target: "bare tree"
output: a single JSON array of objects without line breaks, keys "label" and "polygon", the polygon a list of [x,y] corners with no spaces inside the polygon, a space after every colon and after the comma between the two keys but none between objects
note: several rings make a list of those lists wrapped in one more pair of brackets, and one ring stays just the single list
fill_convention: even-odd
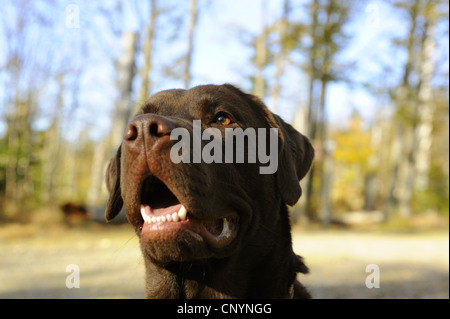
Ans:
[{"label": "bare tree", "polygon": [[191,72],[192,64],[192,59],[194,47],[194,37],[197,24],[198,17],[199,11],[197,3],[197,0],[190,0],[190,14],[189,12],[190,19],[189,29],[188,42],[188,50],[186,56],[186,62],[183,75],[184,85],[185,88],[189,88],[191,83],[192,76]]},{"label": "bare tree", "polygon": [[148,97],[151,90],[151,83],[150,74],[152,70],[152,65],[153,49],[156,33],[156,25],[159,14],[160,13],[157,4],[157,0],[150,0],[150,20],[149,24],[147,28],[147,32],[144,44],[144,65],[141,71],[142,81],[142,85],[141,90],[139,96],[139,101],[145,101]]},{"label": "bare tree", "polygon": [[266,87],[264,75],[264,70],[267,64],[267,28],[266,24],[267,6],[267,0],[262,0],[261,5],[261,19],[262,31],[260,35],[256,38],[255,49],[255,57],[256,73],[255,77],[254,82],[253,94],[261,98],[264,98],[266,93]]},{"label": "bare tree", "polygon": [[43,203],[47,204],[56,201],[56,189],[57,179],[59,171],[60,161],[54,160],[60,158],[61,142],[61,133],[62,111],[64,107],[64,95],[66,91],[64,83],[64,74],[58,75],[56,80],[59,86],[55,110],[52,116],[51,122],[49,127],[44,134],[44,146],[42,154],[42,184],[41,199]]},{"label": "bare tree", "polygon": [[[1,15],[6,14],[12,14],[15,19],[4,17],[0,18],[5,45],[3,53],[6,62],[0,69],[7,86],[4,96],[5,114],[4,112],[7,134],[7,147],[8,151],[4,166],[5,176],[5,210],[9,210],[9,216],[21,211],[26,211],[25,207],[30,204],[29,200],[33,191],[32,162],[38,160],[33,152],[34,139],[32,124],[37,116],[39,105],[39,97],[42,91],[44,80],[48,75],[45,58],[29,55],[28,51],[33,44],[32,40],[39,38],[47,29],[48,20],[32,4],[25,1],[21,1],[9,6],[8,10],[2,11]],[[29,35],[32,29],[36,26],[34,21],[39,21],[42,32],[35,33],[35,38],[31,39]]]},{"label": "bare tree", "polygon": [[[322,162],[330,155],[324,144],[327,137],[326,96],[329,83],[338,80],[335,69],[335,56],[342,49],[345,44],[343,30],[344,25],[349,21],[351,1],[344,2],[335,0],[313,0],[309,5],[310,24],[306,26],[306,33],[309,38],[310,45],[306,48],[307,62],[305,69],[309,79],[308,99],[307,108],[307,135],[313,142],[317,150],[316,164],[312,168],[306,179],[305,195],[305,208],[308,219],[313,220],[317,219],[316,214],[320,207],[329,207],[329,203],[323,203],[318,199],[314,202],[312,198],[314,192],[313,185],[313,181],[320,182],[331,178],[323,175]],[[325,183],[318,188],[319,192],[316,195],[323,199],[328,200],[325,196],[319,196],[323,193],[329,193],[321,187],[330,183]]]},{"label": "bare tree", "polygon": [[430,152],[432,140],[433,123],[433,119],[435,112],[435,104],[433,100],[432,91],[433,90],[431,81],[435,70],[435,66],[434,57],[436,44],[435,35],[435,25],[439,15],[437,11],[436,4],[431,2],[424,10],[425,21],[423,33],[421,41],[420,59],[421,59],[419,70],[420,82],[420,86],[418,92],[418,118],[419,122],[414,132],[417,140],[414,186],[421,191],[428,187],[428,177],[430,169]]},{"label": "bare tree", "polygon": [[275,73],[274,78],[274,82],[272,95],[273,101],[272,109],[276,114],[278,111],[278,106],[280,98],[281,92],[281,81],[284,71],[288,54],[287,46],[288,38],[288,33],[290,5],[290,0],[285,0],[283,6],[282,16],[280,20],[277,24],[277,31],[279,39],[278,50],[274,57]]},{"label": "bare tree", "polygon": [[115,146],[119,144],[123,137],[126,126],[134,109],[134,104],[131,99],[133,91],[133,80],[135,76],[135,59],[136,55],[138,34],[128,30],[124,30],[121,37],[122,47],[122,54],[115,63],[117,78],[116,84],[119,92],[119,96],[115,104],[112,116],[112,120],[111,131],[108,138],[101,141],[94,151],[90,182],[90,188],[87,200],[88,205],[93,206],[99,203],[99,198],[103,188],[103,184],[104,166],[108,159],[115,150]]},{"label": "bare tree", "polygon": [[412,215],[411,202],[415,191],[423,190],[427,187],[430,164],[430,149],[432,140],[433,120],[435,109],[435,104],[433,100],[431,81],[435,69],[434,56],[436,43],[435,36],[435,25],[442,15],[438,10],[439,1],[430,0],[426,1],[416,0],[414,2],[406,1],[399,1],[395,3],[396,7],[407,13],[409,25],[408,36],[404,42],[400,44],[407,53],[407,59],[404,66],[402,80],[395,95],[395,101],[397,105],[395,121],[396,130],[394,135],[392,164],[393,168],[393,176],[391,182],[391,192],[388,202],[388,211],[397,208],[401,217],[408,217]]}]

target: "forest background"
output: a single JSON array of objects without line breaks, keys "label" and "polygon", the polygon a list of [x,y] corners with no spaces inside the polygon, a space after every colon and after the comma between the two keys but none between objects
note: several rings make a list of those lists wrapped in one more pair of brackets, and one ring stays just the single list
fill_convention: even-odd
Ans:
[{"label": "forest background", "polygon": [[208,83],[231,83],[262,98],[270,108],[311,139],[317,154],[312,171],[302,183],[304,194],[292,211],[293,221],[328,225],[348,213],[377,214],[385,221],[400,218],[405,220],[426,214],[448,218],[449,206],[449,2],[442,0],[353,1],[349,0],[237,0],[59,1],[3,1],[0,13],[0,223],[26,222],[68,201],[102,209],[108,196],[104,184],[105,168],[120,142],[127,122],[142,102],[152,94],[164,89],[185,88]]}]

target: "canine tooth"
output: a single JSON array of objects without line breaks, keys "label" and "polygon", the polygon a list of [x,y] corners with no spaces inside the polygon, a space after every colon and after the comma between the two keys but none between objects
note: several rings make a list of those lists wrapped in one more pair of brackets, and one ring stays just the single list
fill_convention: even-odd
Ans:
[{"label": "canine tooth", "polygon": [[185,209],[184,205],[182,205],[178,212],[178,216],[179,216],[181,220],[186,220],[187,212],[186,207]]},{"label": "canine tooth", "polygon": [[177,222],[179,220],[179,216],[178,216],[177,212],[175,212],[170,216],[172,217],[172,221]]},{"label": "canine tooth", "polygon": [[144,205],[141,205],[140,208],[141,215],[145,223],[146,221],[148,224],[149,220],[149,219],[145,212],[145,210]]},{"label": "canine tooth", "polygon": [[166,217],[165,216],[161,216],[160,219],[162,222],[166,222]]},{"label": "canine tooth", "polygon": [[171,220],[172,222],[172,218],[170,214],[167,214],[166,216],[166,220],[170,222]]},{"label": "canine tooth", "polygon": [[223,218],[223,228],[221,234],[220,233],[219,238],[228,237],[231,235],[231,229],[229,227],[229,218]]}]

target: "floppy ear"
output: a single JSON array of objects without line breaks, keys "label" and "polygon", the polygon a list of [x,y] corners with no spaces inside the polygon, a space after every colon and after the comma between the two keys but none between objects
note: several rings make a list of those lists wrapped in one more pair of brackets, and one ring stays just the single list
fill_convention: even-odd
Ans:
[{"label": "floppy ear", "polygon": [[106,206],[105,215],[107,221],[111,220],[118,215],[122,208],[123,204],[123,200],[121,195],[120,178],[121,147],[120,146],[115,156],[110,160],[106,173],[106,182],[107,188],[109,192],[109,199]]},{"label": "floppy ear", "polygon": [[314,150],[309,140],[290,125],[282,120],[278,115],[272,113],[280,132],[281,144],[281,148],[279,152],[279,159],[278,170],[276,174],[277,182],[283,201],[290,206],[294,205],[299,199],[302,193],[302,192],[299,182],[307,173],[311,167],[314,156]]}]

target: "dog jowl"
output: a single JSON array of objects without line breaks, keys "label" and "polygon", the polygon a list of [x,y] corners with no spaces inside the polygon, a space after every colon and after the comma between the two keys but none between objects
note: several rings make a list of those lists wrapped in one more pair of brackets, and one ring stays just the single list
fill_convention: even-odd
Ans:
[{"label": "dog jowl", "polygon": [[312,163],[314,152],[308,139],[267,109],[261,100],[230,85],[205,85],[186,90],[170,90],[159,92],[146,101],[139,112],[130,122],[116,156],[111,159],[107,172],[106,181],[110,196],[106,210],[106,219],[111,220],[124,207],[129,221],[139,237],[146,268],[146,295],[150,298],[274,298],[309,297],[308,293],[296,279],[298,272],[308,272],[301,258],[293,253],[287,205],[294,205],[301,196],[300,180],[306,175]]}]

